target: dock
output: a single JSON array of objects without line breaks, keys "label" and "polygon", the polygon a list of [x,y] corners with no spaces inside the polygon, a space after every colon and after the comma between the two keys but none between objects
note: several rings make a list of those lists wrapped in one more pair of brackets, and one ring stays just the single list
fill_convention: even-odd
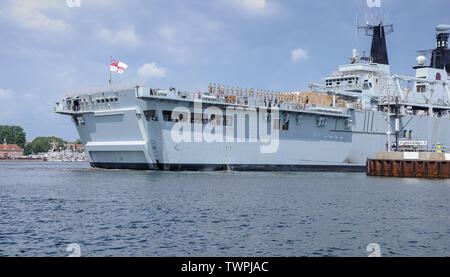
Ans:
[{"label": "dock", "polygon": [[375,159],[368,159],[367,164],[367,176],[386,177],[409,178],[428,178],[439,179],[450,178],[450,154],[446,153],[422,152],[383,152],[378,154]]}]

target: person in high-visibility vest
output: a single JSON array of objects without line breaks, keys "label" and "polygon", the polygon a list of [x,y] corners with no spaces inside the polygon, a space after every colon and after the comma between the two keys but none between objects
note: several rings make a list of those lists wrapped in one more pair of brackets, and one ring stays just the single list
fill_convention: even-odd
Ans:
[{"label": "person in high-visibility vest", "polygon": [[436,148],[435,152],[438,153],[443,153],[443,148],[442,144],[439,143],[437,144],[435,150]]}]

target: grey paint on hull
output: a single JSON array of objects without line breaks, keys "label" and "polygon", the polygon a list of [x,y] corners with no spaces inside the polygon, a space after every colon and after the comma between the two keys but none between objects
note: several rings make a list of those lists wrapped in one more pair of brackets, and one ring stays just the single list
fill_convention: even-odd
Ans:
[{"label": "grey paint on hull", "polygon": [[[299,121],[292,120],[288,131],[280,131],[280,144],[279,151],[273,154],[261,154],[259,143],[250,142],[238,143],[175,143],[171,138],[171,132],[174,122],[164,122],[162,112],[166,110],[170,111],[179,106],[189,107],[193,103],[177,101],[177,99],[137,98],[132,90],[118,94],[119,106],[106,111],[79,113],[84,119],[85,124],[76,127],[92,161],[92,166],[103,168],[117,168],[171,170],[274,170],[288,171],[309,170],[317,171],[336,170],[362,171],[368,158],[374,158],[376,153],[386,149],[387,114],[377,111],[351,111],[352,125],[350,129],[346,128],[346,117],[328,116],[327,126],[317,127],[317,115],[302,113]],[[401,119],[403,131],[412,131],[413,137],[428,140],[430,145],[438,143],[450,145],[449,118],[422,117],[418,116],[406,116]],[[147,110],[157,110],[158,121],[148,121],[143,113]],[[394,129],[394,119],[391,118],[391,128]],[[296,119],[297,112],[291,117]]]}]

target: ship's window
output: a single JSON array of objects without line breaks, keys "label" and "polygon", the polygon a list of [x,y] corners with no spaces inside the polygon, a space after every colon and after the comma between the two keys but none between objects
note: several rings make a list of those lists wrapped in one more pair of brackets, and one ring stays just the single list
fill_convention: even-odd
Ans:
[{"label": "ship's window", "polygon": [[426,85],[417,85],[417,92],[422,93],[424,93],[426,90]]},{"label": "ship's window", "polygon": [[325,117],[317,117],[316,122],[318,127],[325,127],[327,124],[327,118]]},{"label": "ship's window", "polygon": [[188,119],[188,114],[180,112],[174,112],[172,115],[172,121],[179,122],[186,122]]},{"label": "ship's window", "polygon": [[207,114],[203,114],[201,115],[202,117],[201,123],[204,124],[208,124],[209,120],[209,119]]},{"label": "ship's window", "polygon": [[202,120],[203,115],[201,114],[197,114],[191,113],[191,123],[196,124],[202,124],[203,122],[203,118]]},{"label": "ship's window", "polygon": [[72,119],[74,123],[76,126],[80,126],[79,122],[77,117],[73,116],[75,117],[72,117]]},{"label": "ship's window", "polygon": [[146,110],[148,111],[144,111],[144,114],[147,121],[158,121],[158,119],[157,114],[155,110]]},{"label": "ship's window", "polygon": [[214,114],[210,114],[212,115],[205,114],[204,116],[207,120],[208,118],[208,121],[209,123],[215,120],[216,119],[216,115]]},{"label": "ship's window", "polygon": [[76,126],[83,126],[85,125],[85,121],[83,117],[81,116],[76,116],[78,117],[73,117],[73,120]]},{"label": "ship's window", "polygon": [[233,124],[233,117],[231,116],[224,116],[224,122],[226,126],[232,126]]},{"label": "ship's window", "polygon": [[289,120],[285,122],[282,127],[282,130],[287,131],[289,130]]},{"label": "ship's window", "polygon": [[204,115],[204,120],[206,120],[206,124],[210,123],[216,125],[222,125],[223,123],[223,119],[225,118],[219,117],[218,117],[214,114],[209,115],[205,114]]},{"label": "ship's window", "polygon": [[172,121],[172,111],[163,111],[163,119],[164,121],[168,121],[168,122]]}]

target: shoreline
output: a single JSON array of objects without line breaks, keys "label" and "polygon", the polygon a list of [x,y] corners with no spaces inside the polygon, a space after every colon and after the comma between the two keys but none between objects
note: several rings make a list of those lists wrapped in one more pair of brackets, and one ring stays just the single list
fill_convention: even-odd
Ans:
[{"label": "shoreline", "polygon": [[48,162],[47,160],[43,159],[39,159],[25,158],[27,159],[23,158],[25,159],[0,159],[0,162]]}]

